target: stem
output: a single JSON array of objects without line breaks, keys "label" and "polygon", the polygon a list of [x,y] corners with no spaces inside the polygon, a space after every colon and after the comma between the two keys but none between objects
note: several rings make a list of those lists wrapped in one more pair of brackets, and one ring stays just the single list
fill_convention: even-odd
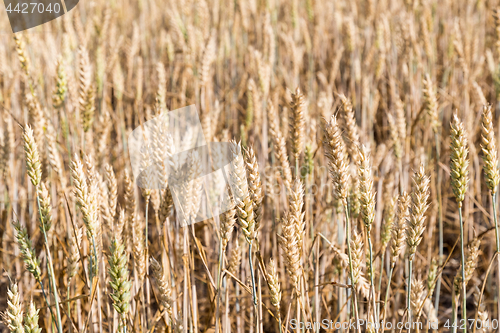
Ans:
[{"label": "stem", "polygon": [[215,324],[215,333],[219,333],[219,318],[220,304],[221,284],[221,274],[223,257],[222,244],[222,238],[221,236],[219,243],[219,260],[217,276],[217,298]]},{"label": "stem", "polygon": [[452,298],[452,333],[456,333],[457,329],[457,311],[456,296],[454,292],[453,291]]},{"label": "stem", "polygon": [[[466,312],[466,299],[467,297],[466,292],[465,269],[464,265],[465,265],[464,239],[464,234],[462,218],[462,204],[460,201],[459,206],[459,215],[460,231],[461,253],[461,260],[462,264],[461,268],[462,282],[462,320],[463,318],[466,322],[467,321]],[[465,324],[463,332],[466,333],[467,331],[466,325]]]},{"label": "stem", "polygon": [[[492,196],[493,215],[494,219],[495,228],[496,244],[497,253],[499,253],[500,251],[500,242],[498,225],[496,207],[496,200],[497,196],[496,191]],[[499,317],[500,319],[500,256],[497,255],[497,262],[498,260],[497,267],[498,271],[497,278],[497,290],[498,293],[497,298],[497,306]]]},{"label": "stem", "polygon": [[[439,172],[440,150],[440,144],[438,135],[435,131],[434,135],[435,137],[436,161],[437,179],[436,186],[438,206],[438,216],[439,238],[439,257],[438,261],[440,266],[442,266],[443,254],[444,256],[443,247],[443,227],[442,210],[441,187],[441,173]],[[437,279],[435,291],[436,295],[435,302],[435,310],[436,316],[438,316],[438,312],[440,296],[441,282],[441,275],[439,275]]]},{"label": "stem", "polygon": [[[148,303],[149,305],[150,303],[149,284],[149,280],[147,277],[149,274],[149,267],[148,263],[149,263],[148,257],[149,259],[148,236],[148,212],[150,197],[148,197],[146,201],[145,210],[145,269],[146,275],[145,277],[146,291],[142,290],[142,294],[146,293],[146,299]],[[143,309],[143,314],[145,319],[145,323],[146,329],[148,329],[148,325],[149,311],[150,311],[149,307],[144,306]]]},{"label": "stem", "polygon": [[412,259],[409,259],[409,273],[407,291],[407,306],[408,320],[409,326],[408,333],[410,333],[411,329],[411,297],[411,291],[412,271]]},{"label": "stem", "polygon": [[299,176],[299,167],[298,156],[295,160],[295,177],[298,178]]},{"label": "stem", "polygon": [[385,320],[386,316],[387,305],[389,296],[390,286],[391,284],[394,267],[396,265],[391,265],[391,267],[388,279],[388,283],[385,296],[384,307],[383,309],[384,311],[383,319]]},{"label": "stem", "polygon": [[183,314],[182,312],[183,320],[183,332],[186,333],[188,332],[188,321],[189,309],[188,290],[189,262],[188,263],[189,258],[188,256],[189,252],[188,239],[188,234],[187,225],[184,225],[183,238],[183,254],[184,272],[183,295]]},{"label": "stem", "polygon": [[[383,251],[381,255],[381,260],[379,276],[378,291],[379,289],[378,300],[378,301],[380,301],[381,291],[382,278],[383,274],[384,268],[385,255],[386,251]],[[379,320],[380,318],[380,302],[377,303],[377,304],[377,309],[379,316]]]},{"label": "stem", "polygon": [[[352,256],[350,244],[350,235],[349,214],[348,205],[344,204],[345,213],[346,217],[346,240],[348,252],[349,266],[351,283],[352,285],[351,289],[352,295],[354,312],[356,324],[357,324],[358,320],[358,309],[356,296],[356,292],[354,282],[353,269]],[[355,326],[358,326],[358,330],[360,333],[360,329],[358,325]]]},{"label": "stem", "polygon": [[[68,321],[71,321],[71,314],[70,316],[71,310],[71,305],[69,299],[70,301],[70,288],[71,278],[68,279],[67,292],[67,311]],[[69,332],[71,333],[72,331],[72,325],[69,325]]]},{"label": "stem", "polygon": [[42,280],[40,278],[36,278],[37,282],[40,284],[42,292],[44,298],[48,308],[50,312],[52,321],[55,321],[55,318],[51,307],[46,294]]},{"label": "stem", "polygon": [[[148,251],[148,213],[149,201],[149,197],[146,201],[145,219],[146,223],[145,224],[145,243],[146,257],[147,259]],[[146,271],[148,265],[146,263]]]},{"label": "stem", "polygon": [[[374,318],[377,324],[378,322],[379,324],[378,317],[376,307],[375,294],[375,290],[373,274],[373,253],[372,244],[369,231],[367,229],[367,235],[369,247],[369,261],[370,266],[369,268],[370,270],[371,296],[373,303]],[[375,325],[376,331],[377,333],[378,331],[378,325]]]},{"label": "stem", "polygon": [[497,252],[500,252],[500,242],[498,225],[496,209],[496,201],[497,195],[496,193],[492,195],[493,216],[494,218],[495,227],[496,245]]},{"label": "stem", "polygon": [[256,292],[255,281],[253,265],[252,260],[252,248],[253,242],[252,240],[249,244],[249,261],[251,276],[252,281],[252,285],[253,299],[254,305],[257,305]]},{"label": "stem", "polygon": [[[45,228],[42,224],[40,227],[43,233],[45,245],[47,252],[47,256],[49,267],[49,278],[51,282],[53,290],[56,310],[57,324],[58,333],[62,333],[62,324],[59,306],[59,301],[55,279],[54,274],[53,264],[47,237]],[[38,193],[38,187],[36,187],[37,199],[38,210],[40,215],[40,223],[42,223],[43,219],[41,214],[41,210],[39,198]]]}]

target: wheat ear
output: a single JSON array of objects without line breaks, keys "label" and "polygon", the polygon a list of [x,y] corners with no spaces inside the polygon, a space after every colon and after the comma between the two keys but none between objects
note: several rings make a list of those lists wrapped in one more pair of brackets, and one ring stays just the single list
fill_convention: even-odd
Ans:
[{"label": "wheat ear", "polygon": [[255,230],[258,230],[261,219],[262,221],[263,209],[263,201],[264,195],[262,187],[260,174],[256,156],[254,151],[252,147],[248,147],[246,150],[245,157],[248,185],[249,190],[251,199],[254,206],[253,208],[255,223]]},{"label": "wheat ear", "polygon": [[332,116],[325,126],[325,155],[328,159],[329,167],[334,187],[333,195],[343,206],[347,206],[348,189],[349,179],[347,155],[345,145],[341,135],[341,132],[338,125],[336,116],[332,114]]},{"label": "wheat ear", "polygon": [[361,217],[364,224],[368,241],[369,251],[369,272],[372,294],[373,306],[375,313],[375,320],[378,320],[376,311],[375,298],[375,287],[373,277],[373,248],[371,238],[371,233],[372,225],[375,219],[375,193],[373,189],[373,180],[371,172],[372,167],[370,162],[369,153],[366,146],[362,145],[359,152],[358,169],[359,187],[361,208],[360,206]]},{"label": "wheat ear", "polygon": [[[468,247],[468,255],[466,256],[465,269],[464,267],[465,273],[465,284],[467,285],[472,277],[478,263],[479,256],[480,252],[479,249],[481,241],[479,238],[475,238]],[[458,271],[454,279],[454,290],[456,295],[460,294],[460,290],[462,282],[462,276]]]},{"label": "wheat ear", "polygon": [[234,141],[231,142],[231,152],[233,157],[233,161],[231,164],[231,174],[233,194],[236,205],[236,209],[238,217],[238,221],[241,227],[246,240],[249,245],[249,261],[252,279],[253,295],[253,300],[255,305],[257,304],[255,282],[252,259],[252,246],[256,237],[256,226],[254,214],[254,205],[251,199],[247,181],[246,178],[246,171],[241,153],[241,144]]},{"label": "wheat ear", "polygon": [[[483,154],[484,169],[484,173],[487,187],[490,191],[495,229],[496,251],[500,253],[500,230],[499,232],[496,204],[497,200],[497,190],[500,179],[500,173],[498,163],[497,153],[493,123],[492,109],[491,105],[484,105],[483,110],[481,138],[481,146]],[[500,274],[497,273],[497,284],[498,298],[500,303]],[[498,263],[497,266],[500,273],[500,256],[497,255],[497,259]],[[497,30],[500,31],[500,25],[497,25]],[[500,40],[496,42],[500,45]]]},{"label": "wheat ear", "polygon": [[305,123],[305,97],[297,86],[295,93],[292,93],[291,96],[292,100],[290,104],[291,113],[290,122],[290,129],[292,153],[294,157],[296,170],[295,173],[297,177],[298,173],[299,163],[299,158],[303,150],[304,143]]},{"label": "wheat ear", "polygon": [[109,281],[110,286],[113,291],[110,295],[113,301],[113,306],[119,315],[120,319],[120,325],[119,329],[126,333],[127,329],[127,319],[129,308],[129,304],[131,296],[130,293],[131,283],[129,280],[129,272],[127,266],[127,262],[128,262],[126,254],[124,250],[124,245],[117,243],[116,239],[114,239],[111,244],[110,251],[110,255],[108,259],[109,267],[110,283]]},{"label": "wheat ear", "polygon": [[116,179],[115,174],[111,165],[107,164],[105,166],[105,171],[106,181],[108,188],[109,197],[108,198],[108,206],[111,219],[115,219],[114,218],[116,214],[117,196],[117,183]]},{"label": "wheat ear", "polygon": [[68,249],[69,247],[68,253],[69,251],[67,271],[68,277],[70,279],[76,275],[78,268],[78,264],[80,257],[80,253],[79,249],[82,241],[83,231],[81,227],[80,227],[75,230],[76,237],[72,232],[69,238],[69,244]]},{"label": "wheat ear", "polygon": [[226,211],[222,215],[221,223],[220,227],[222,246],[222,251],[225,252],[228,244],[230,240],[234,227],[236,223],[236,209],[234,200],[231,194],[228,194],[228,206]]},{"label": "wheat ear", "polygon": [[40,157],[38,151],[37,145],[35,142],[33,131],[31,127],[27,124],[25,128],[23,136],[24,142],[24,148],[26,160],[26,167],[28,175],[33,185],[33,186],[37,187],[40,183],[42,174],[41,169]]},{"label": "wheat ear", "polygon": [[52,209],[51,202],[48,190],[44,182],[42,182],[39,187],[37,187],[39,201],[40,207],[40,227],[43,231],[48,232],[52,224]]},{"label": "wheat ear", "polygon": [[63,104],[66,98],[67,93],[68,89],[68,83],[66,73],[64,66],[64,61],[60,55],[57,60],[56,69],[57,73],[56,80],[56,84],[52,96],[52,104],[55,109],[60,108]]},{"label": "wheat ear", "polygon": [[410,197],[405,191],[398,197],[396,219],[394,227],[392,229],[391,256],[391,268],[389,274],[388,282],[386,292],[384,306],[384,313],[383,318],[385,321],[386,315],[387,305],[389,297],[390,287],[393,273],[396,262],[399,257],[403,251],[405,246],[406,240],[406,236],[407,220],[409,215],[409,211]]},{"label": "wheat ear", "polygon": [[302,270],[301,263],[301,247],[300,243],[302,239],[302,233],[299,232],[304,216],[302,212],[302,201],[303,189],[300,180],[296,179],[289,198],[290,205],[290,209],[286,214],[282,221],[282,235],[280,238],[280,244],[283,249],[283,253],[285,258],[285,265],[292,281],[292,284],[297,295],[300,295],[299,283]]},{"label": "wheat ear", "polygon": [[411,323],[411,302],[410,302],[412,274],[412,265],[416,250],[422,239],[422,235],[425,229],[425,221],[426,217],[425,214],[428,208],[429,188],[430,178],[426,176],[424,167],[422,164],[418,171],[415,173],[413,178],[414,188],[412,192],[412,202],[410,216],[408,223],[408,227],[406,231],[406,238],[409,266],[409,274],[407,286],[408,290],[407,295],[408,322]]},{"label": "wheat ear", "polygon": [[440,126],[438,114],[438,103],[435,90],[431,79],[429,75],[430,74],[426,74],[423,81],[424,89],[423,87],[424,106],[427,113],[430,119],[431,125],[434,132],[437,132]]},{"label": "wheat ear", "polygon": [[88,132],[91,128],[94,120],[94,111],[95,113],[94,98],[95,98],[94,89],[92,85],[92,70],[90,65],[88,52],[83,45],[79,50],[79,58],[80,56],[79,65],[79,109],[82,119],[83,128],[84,132]]},{"label": "wheat ear", "polygon": [[360,143],[358,129],[356,124],[356,120],[355,113],[353,109],[351,101],[344,95],[340,93],[339,97],[341,101],[342,107],[342,114],[345,125],[346,148],[351,158],[351,161],[355,164],[357,164],[359,159],[358,155]]},{"label": "wheat ear", "polygon": [[8,329],[12,333],[24,333],[23,320],[23,313],[22,306],[17,284],[12,282],[7,291],[7,307],[6,311],[2,314],[4,322]]},{"label": "wheat ear", "polygon": [[232,249],[231,254],[229,258],[228,268],[227,269],[232,275],[237,276],[241,264],[242,256],[242,249],[240,245],[239,246],[239,241],[236,239],[234,248]]},{"label": "wheat ear", "polygon": [[270,99],[267,104],[268,106],[268,113],[269,129],[270,137],[272,138],[274,153],[280,165],[281,171],[280,173],[287,191],[289,191],[291,187],[292,183],[292,174],[288,158],[286,147],[286,142],[279,127],[279,125],[274,106]]},{"label": "wheat ear", "polygon": [[[488,313],[486,310],[485,303],[484,305],[483,301],[480,302],[481,293],[479,288],[476,285],[474,288],[474,305],[476,306],[478,315],[478,319],[483,323],[487,322],[489,320]],[[483,324],[481,328],[477,330],[480,333],[484,333],[488,332],[488,328],[484,325]]]},{"label": "wheat ear", "polygon": [[41,333],[42,331],[38,324],[39,318],[39,314],[38,316],[39,311],[40,310],[36,309],[35,305],[31,299],[29,306],[28,305],[28,310],[24,318],[24,333]]},{"label": "wheat ear", "polygon": [[[462,292],[462,317],[466,319],[466,283],[465,260],[464,237],[464,230],[462,214],[462,203],[465,198],[465,194],[468,184],[468,168],[469,164],[468,155],[467,139],[464,126],[455,112],[451,124],[451,145],[450,143],[451,153],[450,157],[451,163],[450,167],[451,177],[451,183],[454,195],[458,205],[459,215],[460,235],[461,257]],[[464,332],[466,332],[468,328],[464,327]]]},{"label": "wheat ear", "polygon": [[158,289],[160,293],[159,295],[159,299],[162,305],[167,311],[170,319],[172,320],[172,311],[173,301],[171,297],[171,290],[167,280],[164,274],[162,266],[152,257],[150,259],[150,267],[153,273],[153,275],[157,283]]},{"label": "wheat ear", "polygon": [[280,327],[280,333],[281,331],[281,315],[280,310],[281,296],[281,291],[278,273],[275,261],[271,258],[267,268],[267,274],[266,274],[268,286],[269,287],[271,304],[275,307],[278,315],[278,323]]}]

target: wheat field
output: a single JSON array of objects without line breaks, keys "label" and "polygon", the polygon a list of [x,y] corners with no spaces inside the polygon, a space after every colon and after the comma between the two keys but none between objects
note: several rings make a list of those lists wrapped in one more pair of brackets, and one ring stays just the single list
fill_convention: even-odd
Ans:
[{"label": "wheat field", "polygon": [[[500,129],[500,3],[496,0],[339,0],[137,0],[86,0],[58,20],[12,35],[6,15],[0,14],[0,302],[1,332],[142,332],[357,332],[500,332],[500,238],[497,221]],[[157,162],[161,186],[151,189],[147,172],[138,177],[131,164],[129,134],[157,116],[194,104],[206,142],[225,143],[230,147],[228,206],[207,219],[201,219],[199,169],[194,153],[181,165],[174,164],[172,141],[158,135],[152,140],[155,156],[139,155],[141,163]],[[180,194],[173,191],[165,170],[176,170],[188,179]],[[187,130],[176,137],[184,148],[193,144],[193,132]],[[179,194],[187,203],[188,213],[176,203]]]}]

